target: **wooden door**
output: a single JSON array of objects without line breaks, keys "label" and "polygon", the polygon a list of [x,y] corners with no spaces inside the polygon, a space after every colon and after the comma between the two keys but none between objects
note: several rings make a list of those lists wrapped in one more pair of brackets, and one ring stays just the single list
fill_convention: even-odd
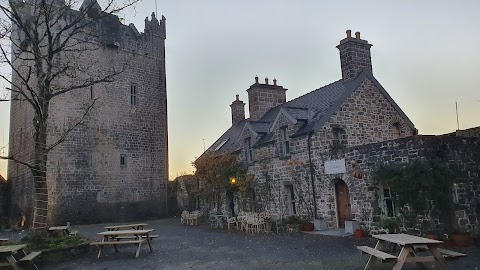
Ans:
[{"label": "wooden door", "polygon": [[335,183],[336,199],[337,209],[338,223],[338,227],[343,229],[345,225],[345,221],[350,219],[351,212],[350,205],[348,190],[348,188],[345,182],[341,180],[339,180]]}]

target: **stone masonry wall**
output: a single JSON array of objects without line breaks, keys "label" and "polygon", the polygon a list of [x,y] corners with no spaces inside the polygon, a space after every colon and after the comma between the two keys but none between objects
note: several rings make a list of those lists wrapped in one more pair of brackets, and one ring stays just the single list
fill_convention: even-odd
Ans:
[{"label": "stone masonry wall", "polygon": [[[349,176],[346,177],[353,179],[351,186],[352,189],[358,189],[361,193],[365,193],[368,200],[363,202],[361,197],[354,198],[353,202],[357,207],[354,212],[355,218],[362,218],[362,212],[369,212],[373,211],[375,187],[372,181],[372,175],[378,164],[383,164],[387,165],[394,164],[409,163],[417,159],[424,160],[439,159],[450,167],[456,169],[457,175],[454,191],[456,194],[457,205],[465,209],[466,216],[461,225],[468,227],[472,227],[475,223],[480,221],[480,158],[477,153],[480,153],[480,140],[476,138],[470,138],[446,136],[414,136],[411,137],[385,142],[354,147],[348,150],[345,155],[347,162],[355,160],[364,174],[363,180],[354,179]],[[368,209],[362,209],[363,206]]]},{"label": "stone masonry wall", "polygon": [[[310,139],[308,135],[290,139],[291,153],[289,157],[282,157],[281,152],[281,144],[280,127],[287,126],[289,134],[293,134],[298,128],[301,122],[294,125],[288,118],[281,116],[274,130],[274,142],[254,149],[253,157],[254,162],[249,168],[249,172],[255,175],[256,183],[261,187],[266,181],[266,174],[270,178],[271,194],[267,194],[270,199],[266,204],[270,211],[285,214],[287,213],[285,185],[293,185],[296,193],[295,199],[299,214],[305,216],[311,215],[313,200],[313,191],[310,174],[312,169],[315,178],[315,185],[317,209],[317,216],[326,219],[330,227],[337,227],[336,206],[334,183],[335,179],[342,179],[348,185],[352,204],[352,213],[359,213],[361,205],[356,201],[367,201],[373,198],[363,191],[368,189],[366,182],[359,185],[353,185],[354,179],[347,174],[343,175],[324,175],[324,161],[343,157],[343,153],[348,147],[393,139],[392,124],[400,123],[401,136],[408,136],[414,131],[406,124],[406,120],[402,119],[400,115],[372,83],[367,79],[317,133],[313,134]],[[345,130],[345,144],[334,148],[332,127],[339,127]],[[312,168],[310,168],[308,149],[309,139],[311,145],[311,152]],[[347,170],[351,173],[352,167],[347,165]]]},{"label": "stone masonry wall", "polygon": [[248,95],[249,115],[251,120],[255,121],[262,117],[268,110],[282,104],[286,102],[286,89],[281,86],[254,83],[247,91]]},{"label": "stone masonry wall", "polygon": [[[100,74],[105,74],[113,68],[126,70],[115,78],[114,82],[94,85],[93,87],[67,93],[52,100],[50,107],[48,144],[55,142],[63,132],[80,118],[89,104],[95,100],[95,105],[81,124],[70,133],[65,141],[52,150],[48,155],[47,180],[49,187],[49,224],[114,222],[158,217],[166,214],[166,188],[168,176],[167,113],[165,66],[164,19],[160,22],[153,17],[151,21],[147,20],[145,32],[136,37],[122,36],[119,47],[106,46],[79,57],[78,61],[95,64],[94,69]],[[18,165],[9,163],[9,180],[12,180],[12,208],[24,212],[30,212],[32,200],[31,193],[31,176],[28,171],[23,173],[17,169]],[[14,143],[21,128],[20,122],[31,126],[31,114],[24,113],[25,108],[12,104],[10,151],[21,153],[27,156],[32,148],[27,145]],[[130,105],[130,85],[136,85],[136,105]],[[120,156],[125,157],[125,165],[120,164]],[[68,79],[62,82],[68,84]]]}]

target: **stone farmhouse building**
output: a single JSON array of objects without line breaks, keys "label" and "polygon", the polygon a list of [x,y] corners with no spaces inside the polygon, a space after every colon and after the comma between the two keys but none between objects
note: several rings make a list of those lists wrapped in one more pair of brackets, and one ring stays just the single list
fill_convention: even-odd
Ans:
[{"label": "stone farmhouse building", "polygon": [[[275,79],[271,85],[266,78],[264,83],[259,83],[258,77],[248,90],[249,108],[250,119],[245,120],[244,103],[237,98],[231,105],[233,125],[208,150],[237,152],[241,160],[247,163],[256,180],[261,182],[267,175],[282,186],[273,188],[273,203],[277,207],[271,206],[284,213],[295,214],[310,212],[322,217],[333,216],[332,225],[343,227],[344,221],[352,216],[352,202],[349,198],[357,198],[360,194],[353,193],[351,179],[341,178],[330,179],[316,177],[320,172],[324,172],[325,162],[332,161],[331,165],[335,166],[336,157],[329,154],[343,148],[395,139],[414,135],[416,130],[413,124],[373,75],[370,49],[372,45],[361,39],[358,31],[353,38],[349,29],[346,39],[341,40],[339,46],[342,75],[341,79],[290,101],[286,102],[286,89],[278,85]],[[345,163],[337,165],[345,167]]]},{"label": "stone farmhouse building", "polygon": [[[309,218],[324,218],[330,228],[344,227],[344,222],[349,219],[372,220],[372,213],[377,202],[385,215],[392,215],[395,210],[389,187],[377,187],[371,179],[371,173],[378,162],[385,163],[408,162],[427,153],[434,153],[441,144],[436,141],[427,152],[422,142],[431,138],[416,139],[417,129],[372,73],[371,44],[361,38],[358,31],[353,38],[349,29],[346,36],[337,47],[340,53],[342,78],[297,98],[287,101],[285,88],[279,85],[275,79],[271,85],[267,78],[263,84],[257,79],[247,90],[250,119],[245,119],[244,103],[237,96],[230,106],[232,113],[232,125],[207,151],[234,152],[240,161],[247,164],[249,173],[255,176],[252,198],[255,204],[243,204],[237,199],[233,211],[263,210],[284,215],[297,215]],[[480,191],[477,184],[477,193],[461,202],[468,206],[475,199],[480,207]],[[471,139],[472,148],[461,148],[472,157],[473,149],[478,149],[478,144]],[[470,166],[471,172],[480,172],[480,162]],[[472,223],[478,218],[473,206],[470,212]],[[452,141],[458,143],[458,139],[453,136]]]},{"label": "stone farmhouse building", "polygon": [[[153,12],[151,18],[146,17],[144,33],[139,32],[134,24],[124,25],[115,14],[102,17],[96,25],[98,39],[90,40],[98,49],[83,52],[77,62],[92,63],[94,72],[101,73],[113,68],[125,70],[110,83],[100,83],[77,91],[69,92],[52,100],[48,122],[48,145],[58,140],[59,134],[85,113],[85,108],[95,100],[95,104],[80,124],[68,135],[64,141],[48,153],[47,175],[48,191],[48,209],[45,213],[49,225],[69,222],[73,224],[109,222],[159,217],[166,214],[168,170],[167,109],[165,59],[166,18],[158,19]],[[21,160],[31,160],[34,148],[32,123],[33,111],[27,102],[13,100],[11,104],[9,153]],[[28,223],[31,219],[34,193],[31,170],[11,160],[8,165],[8,180],[11,184],[10,216],[25,215]],[[65,78],[63,82],[68,85],[75,78]],[[90,5],[92,0],[85,0],[84,5]],[[56,61],[68,61],[62,56]],[[95,1],[94,6],[101,10],[100,6]],[[93,10],[88,16],[97,16]],[[13,81],[19,80],[14,73]],[[63,1],[55,1],[58,6]]]}]

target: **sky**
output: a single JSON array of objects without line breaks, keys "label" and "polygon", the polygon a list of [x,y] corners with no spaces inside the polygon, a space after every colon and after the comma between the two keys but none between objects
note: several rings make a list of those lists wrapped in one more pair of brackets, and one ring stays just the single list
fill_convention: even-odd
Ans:
[{"label": "sky", "polygon": [[[373,74],[415,125],[420,134],[442,134],[457,130],[455,102],[457,102],[460,129],[480,126],[480,52],[480,13],[480,1],[407,0],[403,1],[367,0],[363,1],[277,0],[245,0],[239,1],[211,0],[142,0],[133,8],[122,13],[128,23],[134,23],[139,31],[143,30],[145,17],[157,10],[159,15],[165,16],[167,28],[166,51],[170,178],[194,171],[191,162],[220,137],[231,125],[230,105],[238,93],[246,104],[248,100],[246,90],[254,81],[254,77],[275,79],[287,89],[288,101],[341,78],[339,53],[335,46],[346,36],[345,31],[361,32],[361,38],[371,43]],[[8,143],[9,105],[0,102],[0,154],[6,154],[5,147]],[[6,162],[0,161],[0,174],[6,177]],[[248,103],[245,112],[248,118]]]}]

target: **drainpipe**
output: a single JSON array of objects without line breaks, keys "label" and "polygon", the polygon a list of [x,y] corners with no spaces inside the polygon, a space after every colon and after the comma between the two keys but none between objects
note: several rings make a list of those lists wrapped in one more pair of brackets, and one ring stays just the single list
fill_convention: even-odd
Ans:
[{"label": "drainpipe", "polygon": [[317,213],[316,195],[315,184],[314,185],[315,174],[311,156],[311,138],[313,134],[313,132],[309,132],[308,138],[307,141],[308,156],[309,160],[310,172],[311,181],[313,198],[314,208],[314,214],[316,220],[318,218]]}]

